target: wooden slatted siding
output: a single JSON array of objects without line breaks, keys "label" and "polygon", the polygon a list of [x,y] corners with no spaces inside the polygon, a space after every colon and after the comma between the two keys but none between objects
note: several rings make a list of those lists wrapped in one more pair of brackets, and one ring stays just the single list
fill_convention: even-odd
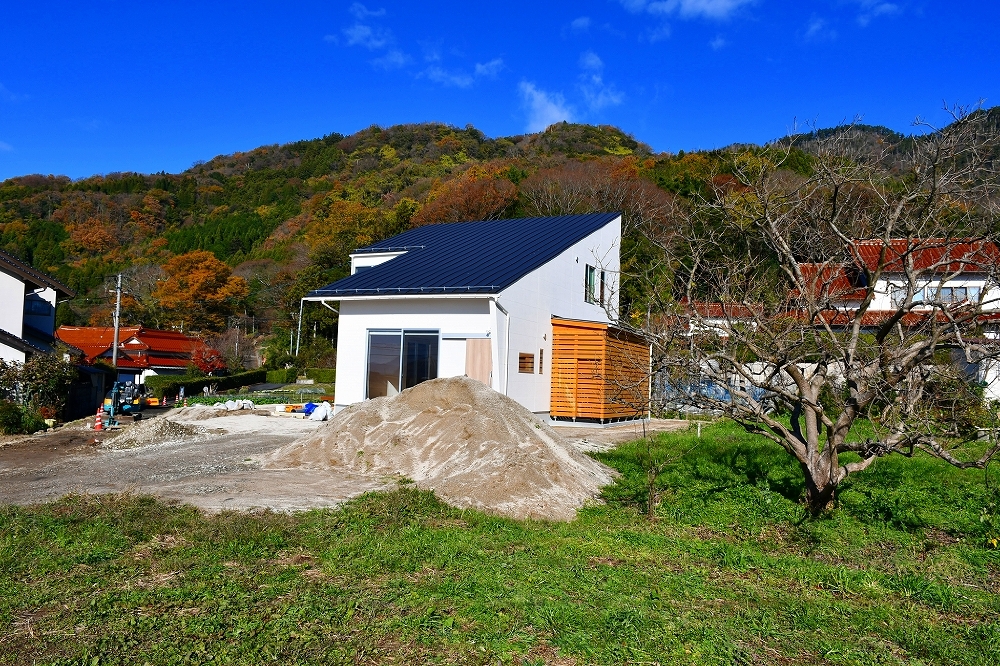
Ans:
[{"label": "wooden slatted siding", "polygon": [[605,422],[646,416],[648,395],[649,346],[639,337],[601,323],[552,318],[552,325],[551,393],[550,412],[551,418]]}]

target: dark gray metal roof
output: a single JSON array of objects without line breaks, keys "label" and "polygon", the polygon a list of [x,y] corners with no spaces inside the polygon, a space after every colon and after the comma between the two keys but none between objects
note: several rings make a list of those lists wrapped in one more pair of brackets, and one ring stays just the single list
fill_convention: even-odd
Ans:
[{"label": "dark gray metal roof", "polygon": [[3,270],[20,278],[27,283],[40,287],[48,287],[71,298],[75,296],[75,292],[65,285],[58,281],[34,269],[6,252],[0,251],[0,270]]},{"label": "dark gray metal roof", "polygon": [[0,329],[0,343],[24,353],[46,353],[46,350],[30,342],[12,334],[5,330]]},{"label": "dark gray metal roof", "polygon": [[620,213],[589,214],[441,224],[419,227],[361,249],[355,253],[393,252],[406,249],[406,253],[309,293],[308,297],[354,297],[384,295],[496,294],[530,272],[550,261],[571,246],[618,218]]}]

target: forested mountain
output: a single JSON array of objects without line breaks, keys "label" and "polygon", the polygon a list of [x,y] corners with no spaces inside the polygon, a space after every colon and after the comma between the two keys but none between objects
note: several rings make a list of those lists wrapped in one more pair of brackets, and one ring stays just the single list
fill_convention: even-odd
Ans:
[{"label": "forested mountain", "polygon": [[[649,147],[613,127],[559,123],[540,133],[493,139],[471,126],[460,128],[439,124],[373,126],[350,136],[332,134],[319,139],[265,147],[212,159],[178,174],[112,173],[74,181],[62,176],[29,175],[0,182],[0,248],[75,288],[79,297],[58,309],[62,323],[109,324],[111,303],[106,286],[108,277],[123,271],[129,294],[125,302],[126,323],[220,332],[238,316],[240,325],[286,337],[298,312],[298,299],[307,291],[347,274],[349,251],[417,225],[446,221],[570,213],[592,209],[623,210],[632,221],[665,216],[673,198],[706,191],[726,173],[727,151],[653,155]],[[788,169],[809,170],[809,146],[814,134],[797,136]],[[327,312],[310,315],[304,323],[311,336],[332,335],[333,321]],[[884,128],[865,128],[872,141],[905,145],[905,139]],[[624,246],[625,261],[642,261],[642,237],[634,232]]]}]

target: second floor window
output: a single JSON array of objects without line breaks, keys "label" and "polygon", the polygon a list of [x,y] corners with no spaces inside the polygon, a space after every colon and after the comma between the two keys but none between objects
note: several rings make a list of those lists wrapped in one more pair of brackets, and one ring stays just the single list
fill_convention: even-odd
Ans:
[{"label": "second floor window", "polygon": [[590,303],[604,305],[605,301],[605,271],[600,270],[593,266],[586,265],[585,270],[585,302]]}]

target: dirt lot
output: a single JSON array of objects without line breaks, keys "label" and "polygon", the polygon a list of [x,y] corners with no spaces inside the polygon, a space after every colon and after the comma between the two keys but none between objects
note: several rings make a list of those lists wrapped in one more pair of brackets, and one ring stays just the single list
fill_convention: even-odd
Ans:
[{"label": "dirt lot", "polygon": [[[147,438],[121,437],[116,441],[133,440],[127,448],[114,448],[114,432],[94,433],[88,420],[67,425],[54,431],[29,437],[0,439],[0,503],[30,504],[51,500],[69,493],[143,492],[213,510],[265,507],[277,510],[293,510],[336,505],[365,491],[390,487],[396,483],[391,479],[376,480],[342,472],[302,469],[261,469],[261,461],[266,455],[322,427],[322,423],[296,418],[239,413],[208,419],[199,418],[194,408],[173,412],[170,420],[187,429],[182,437],[158,434],[156,419],[163,419],[163,411],[148,411],[145,419],[137,424],[122,426],[126,434],[154,433]],[[610,428],[561,427],[558,432],[581,450],[599,450],[642,436],[642,426],[630,425]],[[648,426],[653,432],[687,427],[684,421],[656,421]],[[192,418],[184,418],[188,410]]]}]

